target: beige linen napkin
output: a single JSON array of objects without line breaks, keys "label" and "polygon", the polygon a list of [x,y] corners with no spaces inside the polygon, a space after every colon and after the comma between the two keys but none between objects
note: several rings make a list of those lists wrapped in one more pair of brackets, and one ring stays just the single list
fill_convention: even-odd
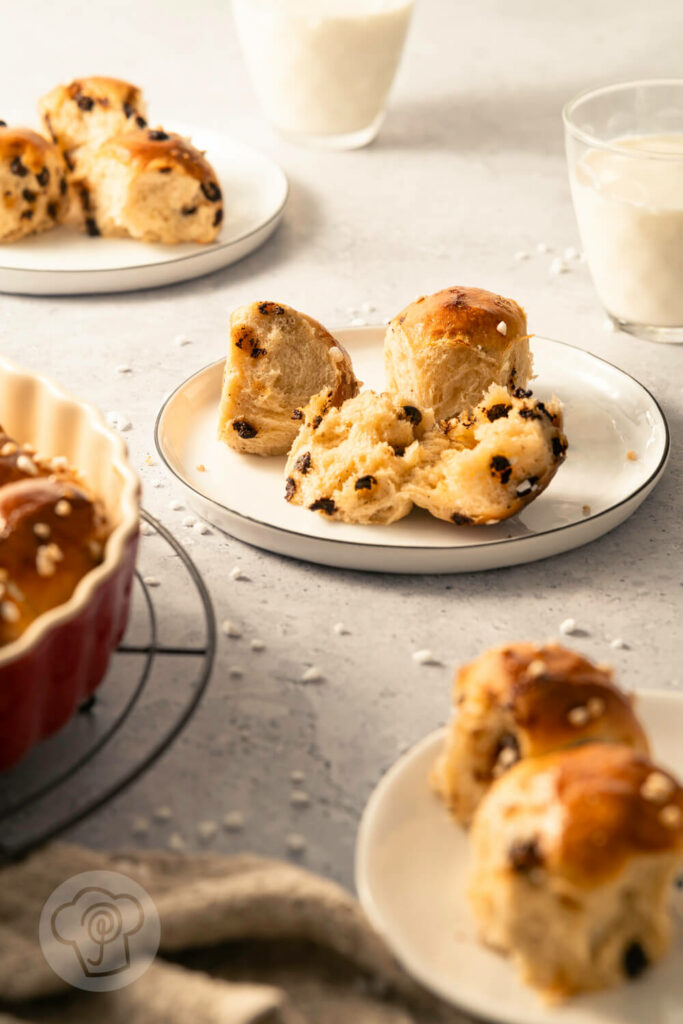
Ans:
[{"label": "beige linen napkin", "polygon": [[[406,976],[368,923],[356,901],[339,886],[291,864],[252,856],[180,855],[136,851],[111,855],[57,843],[0,872],[0,1024],[30,1021],[34,1024],[311,1024],[463,1024],[464,1018],[428,995]],[[161,943],[157,959],[143,976],[128,986],[108,993],[86,993],[70,989],[48,966],[38,944],[38,923],[44,902],[57,886],[77,873],[99,869],[118,871],[142,884],[155,902],[161,922]]]}]

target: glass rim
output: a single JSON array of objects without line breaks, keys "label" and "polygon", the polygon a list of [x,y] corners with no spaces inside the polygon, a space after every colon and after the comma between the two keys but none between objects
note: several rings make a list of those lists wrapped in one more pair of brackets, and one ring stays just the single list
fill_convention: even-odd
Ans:
[{"label": "glass rim", "polygon": [[571,117],[578,106],[587,99],[638,87],[651,87],[673,86],[680,87],[683,95],[683,78],[662,78],[660,79],[640,79],[623,81],[603,86],[586,88],[566,102],[562,109],[562,118],[565,130],[575,138],[592,147],[617,153],[624,158],[650,159],[679,163],[683,162],[683,156],[644,150],[628,150],[612,142],[603,140],[578,127]]}]

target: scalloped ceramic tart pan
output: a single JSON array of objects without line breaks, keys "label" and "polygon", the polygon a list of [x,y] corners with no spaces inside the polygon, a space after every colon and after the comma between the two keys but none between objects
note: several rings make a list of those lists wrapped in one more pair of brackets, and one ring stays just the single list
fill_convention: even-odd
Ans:
[{"label": "scalloped ceramic tart pan", "polygon": [[64,725],[104,678],[111,653],[124,633],[127,622],[139,531],[139,480],[128,462],[125,442],[107,427],[98,410],[69,396],[47,379],[20,369],[0,357],[0,421],[9,434],[22,443],[31,443],[44,458],[63,455],[77,468],[104,503],[114,528],[107,542],[103,562],[80,580],[69,601],[36,618],[17,641],[0,648],[0,770],[16,762],[36,743]]}]

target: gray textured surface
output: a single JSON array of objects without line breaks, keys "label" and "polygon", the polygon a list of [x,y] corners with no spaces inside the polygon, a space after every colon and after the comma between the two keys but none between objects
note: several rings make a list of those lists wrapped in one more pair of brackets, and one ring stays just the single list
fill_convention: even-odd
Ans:
[{"label": "gray textured surface", "polygon": [[[380,774],[405,748],[447,717],[452,665],[499,641],[557,635],[560,620],[572,615],[590,634],[571,642],[594,657],[612,659],[628,686],[677,685],[681,612],[680,509],[683,351],[602,331],[603,317],[583,263],[560,277],[549,274],[550,254],[516,263],[513,253],[544,241],[557,251],[578,243],[566,178],[560,115],[561,103],[584,86],[617,79],[681,73],[683,10],[677,0],[543,3],[539,0],[420,0],[385,128],[373,147],[337,156],[298,149],[278,139],[260,118],[240,59],[226,2],[199,0],[192,5],[158,0],[53,4],[43,0],[13,11],[13,38],[32,41],[30,66],[20,46],[6,48],[0,75],[3,96],[30,115],[34,98],[57,81],[83,72],[119,74],[144,84],[157,118],[172,128],[174,118],[229,131],[276,157],[290,178],[293,194],[282,226],[264,249],[225,271],[172,289],[121,296],[54,299],[0,297],[0,350],[17,361],[53,376],[105,410],[125,410],[134,424],[126,438],[145,485],[145,504],[186,542],[211,590],[219,621],[228,618],[243,625],[243,640],[222,639],[210,692],[185,735],[145,778],[69,837],[112,847],[131,842],[131,818],[168,803],[174,818],[137,842],[163,845],[173,829],[197,846],[196,822],[241,809],[246,819],[244,832],[218,835],[215,846],[284,856],[288,831],[306,836],[306,864],[350,884],[355,830],[364,803]],[[155,414],[165,392],[198,367],[224,354],[230,307],[255,298],[283,299],[332,325],[348,323],[351,309],[372,301],[379,322],[418,294],[454,283],[474,283],[514,296],[526,305],[532,330],[583,346],[622,366],[656,393],[673,427],[674,451],[668,472],[652,496],[627,524],[589,547],[527,567],[460,577],[384,577],[319,568],[253,550],[216,532],[200,537],[179,525],[183,514],[168,509],[175,489],[159,465],[147,466]],[[176,630],[188,628],[185,593],[163,583],[157,592]],[[289,806],[291,770],[303,770],[312,804],[304,810]],[[409,655],[423,646],[432,649],[444,665],[420,668]],[[324,670],[325,682],[306,686],[296,681],[311,662]],[[227,573],[239,563],[251,581],[231,581]],[[631,649],[612,652],[608,641],[623,636]],[[194,344],[178,349],[172,339],[185,332]],[[351,630],[346,637],[331,633],[339,619]],[[249,641],[258,636],[267,648],[251,653]],[[244,668],[242,679],[228,676],[231,664]],[[134,367],[130,376],[114,372],[124,362]]]}]

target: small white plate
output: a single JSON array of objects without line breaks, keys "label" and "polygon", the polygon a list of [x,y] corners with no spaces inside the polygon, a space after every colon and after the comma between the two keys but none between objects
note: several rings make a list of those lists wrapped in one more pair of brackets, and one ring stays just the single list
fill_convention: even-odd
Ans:
[{"label": "small white plate", "polygon": [[63,226],[10,244],[0,244],[0,291],[19,294],[48,295],[119,292],[161,286],[198,277],[229,265],[256,249],[269,237],[281,219],[288,194],[287,180],[279,166],[267,157],[241,142],[224,135],[197,128],[175,125],[173,130],[190,137],[194,145],[204,150],[215,169],[224,195],[224,220],[218,240],[208,245],[189,243],[174,245],[152,244],[124,238],[92,238]]},{"label": "small white plate", "polygon": [[[609,991],[578,997],[560,1006],[549,1007],[519,981],[508,960],[479,944],[464,890],[469,854],[466,833],[455,823],[429,787],[428,776],[446,732],[441,729],[427,737],[394,764],[380,782],[368,802],[360,825],[356,848],[356,886],[362,906],[403,966],[421,983],[446,1000],[481,1019],[510,1024],[681,1024],[683,1001],[683,892],[676,890],[675,904],[678,927],[674,944],[666,959],[637,981]],[[683,696],[664,692],[640,692],[637,708],[653,743],[657,760],[680,777],[683,773],[683,752],[679,738],[683,729]]]},{"label": "small white plate", "polygon": [[[619,369],[578,348],[537,337],[533,344],[536,372],[535,395],[547,399],[555,392],[565,404],[565,428],[569,441],[569,456],[548,489],[519,515],[494,527],[455,527],[418,510],[391,526],[364,526],[334,522],[284,501],[284,457],[263,458],[238,454],[216,439],[223,360],[199,371],[173,392],[160,411],[156,427],[156,444],[163,461],[186,488],[188,503],[205,518],[239,539],[274,552],[335,567],[399,573],[453,573],[495,568],[536,560],[585,544],[617,526],[639,506],[663,473],[669,449],[668,426],[656,401],[644,387]],[[365,385],[383,390],[382,327],[337,330],[335,334],[351,353],[356,373]],[[625,456],[631,448],[639,455],[635,462]]]}]

